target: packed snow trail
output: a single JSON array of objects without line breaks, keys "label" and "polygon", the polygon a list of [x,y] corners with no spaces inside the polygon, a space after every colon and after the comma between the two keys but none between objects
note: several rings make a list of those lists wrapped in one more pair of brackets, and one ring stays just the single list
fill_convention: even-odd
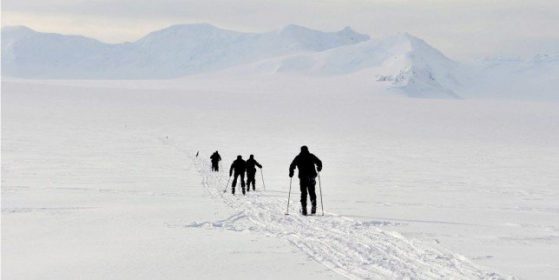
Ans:
[{"label": "packed snow trail", "polygon": [[[489,272],[477,266],[464,257],[444,250],[431,248],[415,241],[410,240],[395,232],[385,231],[378,227],[385,223],[362,222],[345,217],[334,215],[329,213],[325,216],[304,217],[298,214],[284,215],[286,202],[285,198],[277,198],[267,194],[250,192],[245,196],[240,195],[240,186],[236,196],[232,196],[229,188],[226,194],[223,191],[227,183],[227,174],[211,172],[209,163],[195,157],[194,164],[202,178],[202,185],[213,198],[221,200],[232,208],[240,211],[224,220],[208,222],[195,222],[184,226],[190,228],[224,229],[234,231],[259,233],[286,240],[318,262],[332,270],[350,279],[507,279],[497,273]],[[298,213],[298,199],[294,198],[290,213]]]}]

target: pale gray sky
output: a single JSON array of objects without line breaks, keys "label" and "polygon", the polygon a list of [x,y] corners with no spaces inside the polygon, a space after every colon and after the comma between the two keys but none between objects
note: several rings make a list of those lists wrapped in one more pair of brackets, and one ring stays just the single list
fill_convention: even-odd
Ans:
[{"label": "pale gray sky", "polygon": [[135,40],[149,32],[174,24],[183,23],[208,22],[221,27],[246,31],[266,31],[278,29],[285,25],[292,23],[322,30],[337,30],[347,26],[353,27],[356,31],[369,34],[373,37],[380,37],[401,32],[408,32],[424,39],[453,58],[470,59],[497,54],[527,56],[540,52],[559,52],[559,0],[499,0],[495,1],[465,0],[428,1],[424,0],[409,1],[399,0],[259,0],[197,0],[2,0],[2,25],[25,25],[39,31],[86,35],[106,42],[119,42]]}]

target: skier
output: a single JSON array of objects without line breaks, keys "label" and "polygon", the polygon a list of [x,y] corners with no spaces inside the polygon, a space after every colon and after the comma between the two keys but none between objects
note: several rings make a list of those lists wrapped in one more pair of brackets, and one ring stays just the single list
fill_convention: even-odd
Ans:
[{"label": "skier", "polygon": [[235,193],[235,189],[238,177],[240,176],[241,182],[241,186],[243,195],[245,195],[245,184],[244,177],[246,170],[246,162],[243,160],[241,155],[238,155],[236,160],[232,163],[229,174],[231,178],[232,175],[234,170],[234,178],[231,186],[233,196]]},{"label": "skier", "polygon": [[219,171],[219,161],[221,161],[221,157],[218,152],[219,151],[215,151],[210,157],[212,165],[212,171],[216,171],[215,172]]},{"label": "skier", "polygon": [[316,198],[315,187],[316,183],[315,179],[317,175],[322,169],[322,162],[315,155],[310,153],[307,146],[301,146],[301,152],[293,160],[289,168],[289,177],[293,177],[294,171],[297,166],[298,170],[298,176],[300,181],[301,199],[302,214],[307,216],[307,211],[306,207],[307,201],[307,193],[310,197],[310,200],[312,205],[311,212],[312,215],[316,214]]},{"label": "skier", "polygon": [[247,192],[251,191],[250,190],[251,183],[252,183],[253,191],[255,191],[255,182],[256,166],[260,168],[261,170],[262,166],[262,165],[257,162],[254,158],[254,155],[251,154],[249,158],[246,162],[247,182]]}]

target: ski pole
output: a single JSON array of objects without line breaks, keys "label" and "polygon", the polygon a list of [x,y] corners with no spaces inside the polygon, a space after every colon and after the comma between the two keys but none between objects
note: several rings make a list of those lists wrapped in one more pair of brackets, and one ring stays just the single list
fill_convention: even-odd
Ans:
[{"label": "ski pole", "polygon": [[266,189],[263,176],[263,172],[261,168],[260,167],[262,181],[263,185],[263,190],[267,190]]},{"label": "ski pole", "polygon": [[290,179],[290,185],[287,204],[287,209],[285,215],[289,215],[289,209],[290,195],[292,183],[292,176]]},{"label": "ski pole", "polygon": [[324,212],[323,201],[322,197],[321,184],[320,173],[318,173],[319,187],[320,197],[321,201],[322,215],[323,216],[324,216]]},{"label": "ski pole", "polygon": [[229,183],[231,176],[229,176],[226,186],[226,187],[223,192],[226,193]]}]

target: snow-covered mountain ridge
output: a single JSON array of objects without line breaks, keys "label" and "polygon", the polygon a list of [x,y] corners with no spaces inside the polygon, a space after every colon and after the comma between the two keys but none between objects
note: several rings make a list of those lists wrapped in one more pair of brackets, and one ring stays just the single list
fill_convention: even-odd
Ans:
[{"label": "snow-covered mountain ridge", "polygon": [[559,60],[557,55],[539,55],[528,61],[506,60],[498,59],[485,61],[479,65],[465,65],[449,58],[425,41],[406,33],[378,39],[354,31],[348,26],[337,32],[325,32],[296,25],[289,25],[279,30],[261,33],[251,33],[222,29],[209,24],[189,24],[172,26],[150,33],[136,41],[118,44],[107,44],[87,37],[37,32],[23,26],[2,27],[2,76],[33,79],[171,79],[196,74],[219,72],[254,74],[289,74],[319,76],[357,75],[368,80],[373,79],[386,89],[399,91],[414,97],[430,97],[463,98],[483,96],[559,99],[555,92],[559,85]]},{"label": "snow-covered mountain ridge", "polygon": [[322,32],[295,25],[290,25],[278,31],[263,33],[247,33],[221,29],[208,24],[191,24],[187,25],[176,25],[151,33],[133,43],[107,44],[85,37],[36,32],[26,27],[7,27],[2,29],[2,62],[4,69],[4,75],[26,78],[73,78],[96,79],[117,79],[174,78],[186,75],[218,70],[237,65],[275,56],[298,52],[315,52],[364,41],[369,39],[368,35],[359,34],[348,28],[335,32]]}]

